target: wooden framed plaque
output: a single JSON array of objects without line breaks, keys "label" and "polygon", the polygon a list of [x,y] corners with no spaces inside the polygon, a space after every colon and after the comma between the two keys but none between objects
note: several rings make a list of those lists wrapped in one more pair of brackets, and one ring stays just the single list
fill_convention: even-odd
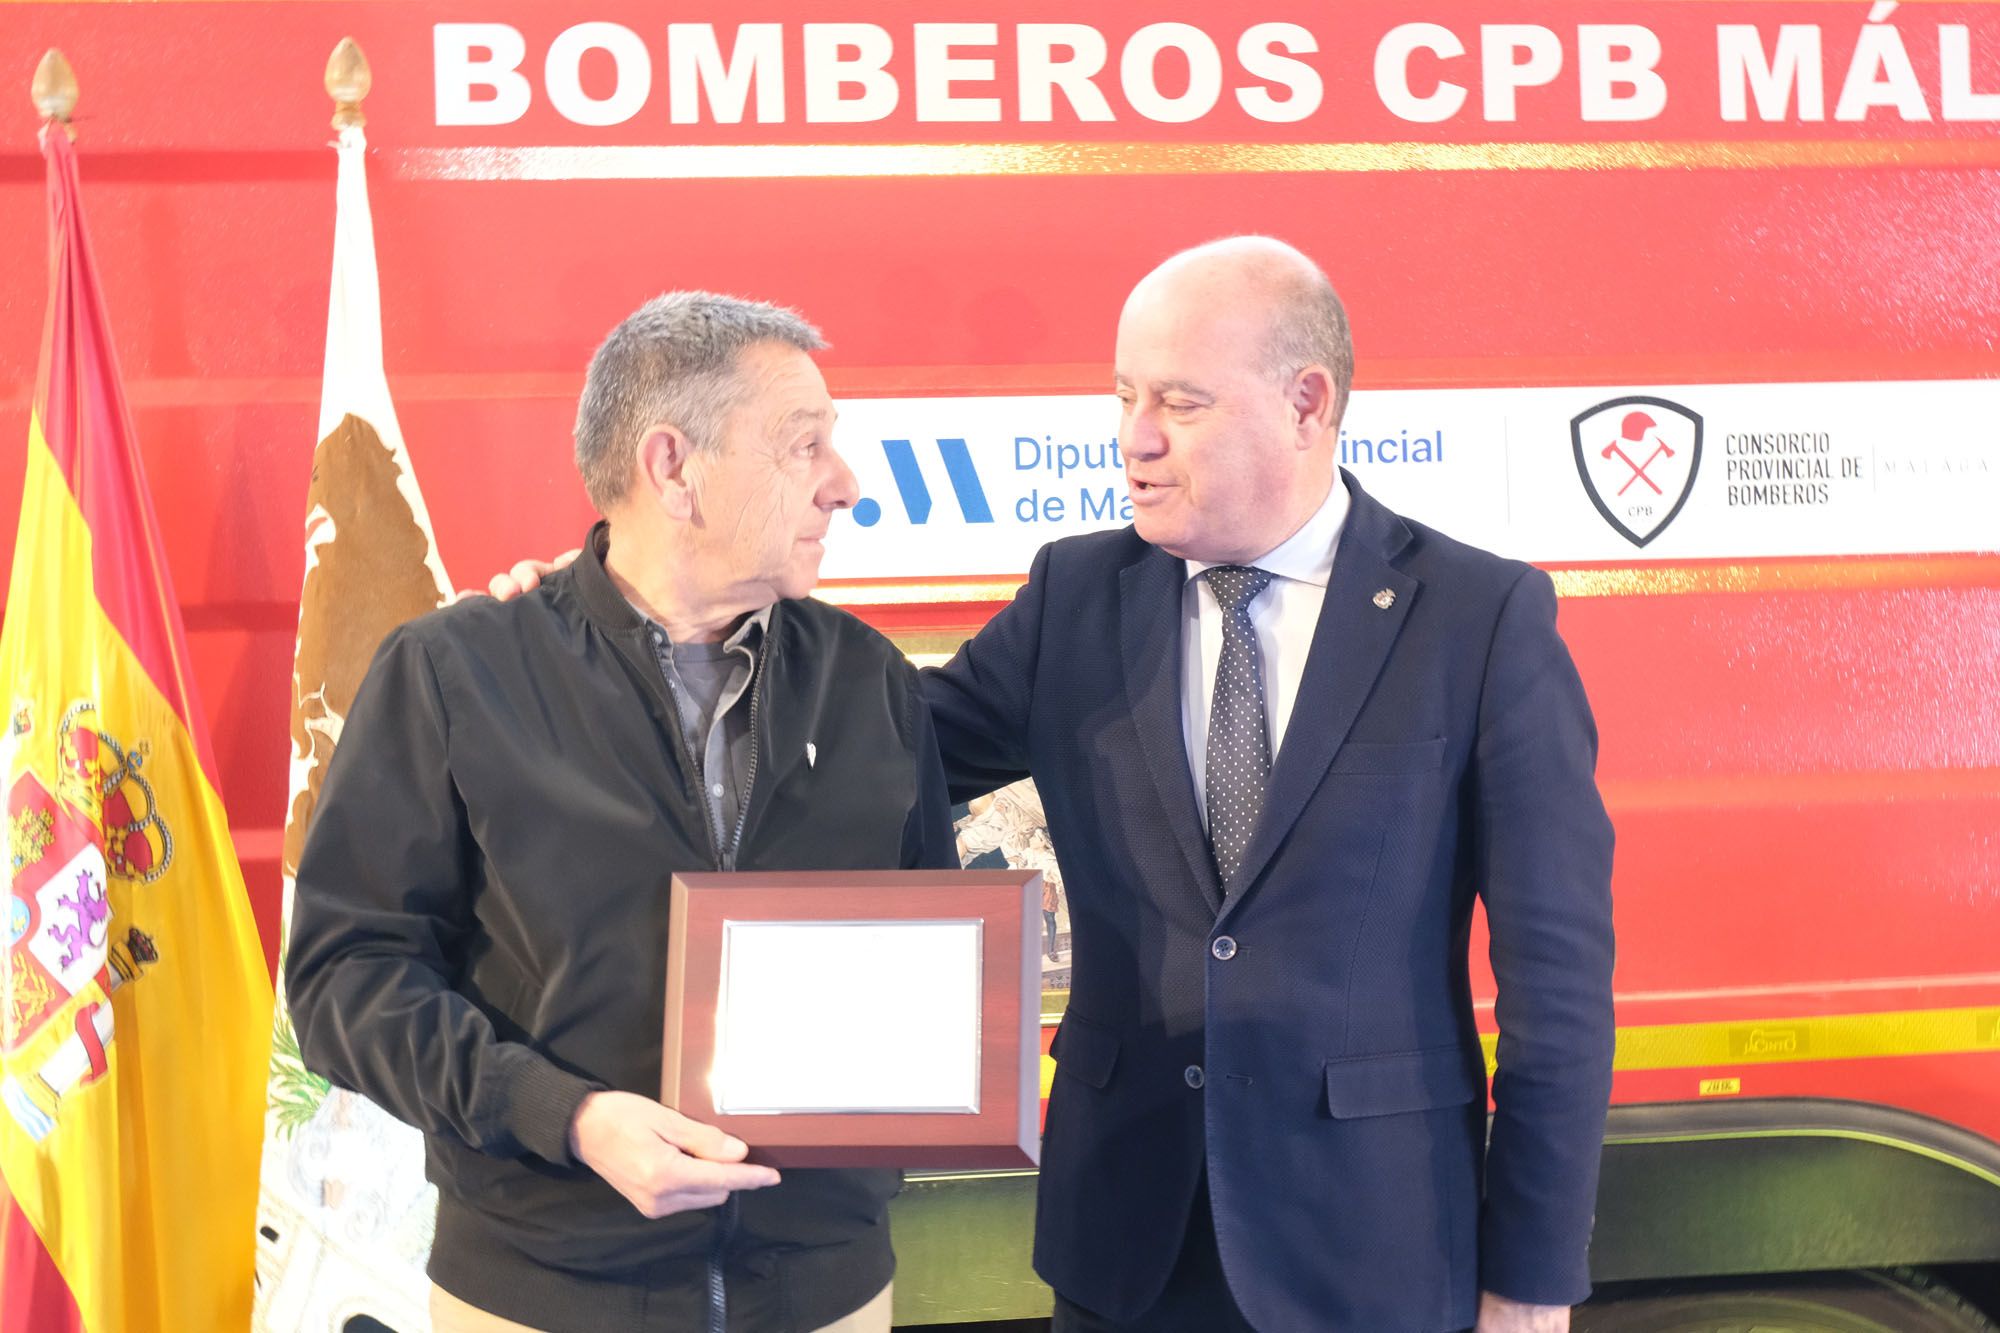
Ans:
[{"label": "wooden framed plaque", "polygon": [[778,1167],[878,1166],[965,1168],[1036,1166],[1039,1156],[1040,1054],[1039,871],[916,871],[681,874],[671,879],[661,1101],[695,1120],[717,1125],[750,1145],[750,1160]]}]

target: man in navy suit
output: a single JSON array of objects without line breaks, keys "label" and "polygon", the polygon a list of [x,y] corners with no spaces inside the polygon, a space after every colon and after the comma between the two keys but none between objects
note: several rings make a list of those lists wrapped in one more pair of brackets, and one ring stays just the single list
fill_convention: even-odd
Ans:
[{"label": "man in navy suit", "polygon": [[[1115,365],[1133,528],[1050,543],[1017,598],[925,683],[956,800],[1029,775],[1037,781],[1070,898],[1074,976],[1046,1122],[1034,1264],[1058,1294],[1055,1330],[1352,1330],[1356,1333],[1559,1332],[1588,1287],[1586,1259],[1612,1060],[1611,830],[1594,784],[1595,732],[1581,684],[1556,629],[1552,582],[1534,568],[1473,549],[1387,511],[1335,465],[1353,359],[1343,309],[1322,272],[1295,249],[1264,238],[1232,238],[1177,255],[1138,283],[1120,317]],[[1484,1070],[1468,983],[1468,935],[1475,896],[1487,909],[1501,1029],[1488,1144]]]},{"label": "man in navy suit", "polygon": [[[1595,732],[1579,679],[1557,631],[1550,579],[1392,514],[1335,465],[1353,363],[1345,313],[1323,273],[1289,245],[1245,236],[1178,254],[1138,283],[1121,316],[1115,364],[1133,528],[1055,541],[1041,551],[1018,597],[925,683],[956,800],[1032,775],[1038,784],[1070,901],[1074,968],[1043,1143],[1034,1265],[1057,1292],[1056,1333],[1214,1333],[1225,1331],[1561,1333],[1589,1286],[1586,1260],[1612,1063],[1611,829],[1594,784]],[[1501,1028],[1490,1139],[1468,975],[1468,936],[1475,897],[1486,905]],[[492,585],[507,593],[549,568],[525,563]]]}]

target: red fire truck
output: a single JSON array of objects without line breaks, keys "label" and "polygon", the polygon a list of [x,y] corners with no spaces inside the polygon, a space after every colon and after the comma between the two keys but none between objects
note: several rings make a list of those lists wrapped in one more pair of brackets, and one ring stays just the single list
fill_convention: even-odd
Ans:
[{"label": "red fire truck", "polygon": [[[1039,540],[1121,520],[1108,373],[1113,325],[1131,281],[1175,248],[1238,231],[1277,233],[1321,260],[1347,299],[1360,356],[1343,457],[1368,488],[1417,517],[1549,567],[1602,734],[1601,782],[1617,828],[1617,1069],[1592,1264],[1602,1294],[1577,1317],[1585,1330],[1991,1330],[2000,1315],[2000,343],[2000,19],[1992,5],[1571,0],[1527,9],[1469,0],[1179,6],[876,0],[834,14],[812,6],[469,0],[397,6],[255,0],[233,4],[12,4],[0,29],[0,67],[25,85],[43,48],[62,46],[84,90],[76,124],[99,260],[243,862],[275,949],[290,666],[325,317],[333,170],[320,68],[339,37],[357,37],[375,70],[367,111],[389,379],[444,558],[460,583],[577,542],[590,516],[567,447],[580,372],[601,334],[651,292],[695,285],[795,304],[828,331],[827,371],[868,501],[831,544],[825,590],[922,658],[947,654],[1010,596]],[[917,1175],[897,1205],[901,1323],[1034,1319],[1049,1303],[1026,1266],[1034,1177]],[[0,513],[15,510],[43,291],[40,165],[26,97],[0,119],[0,323]],[[1477,990],[1491,1051],[1493,984]],[[1064,998],[1052,971],[1047,1035]]]}]

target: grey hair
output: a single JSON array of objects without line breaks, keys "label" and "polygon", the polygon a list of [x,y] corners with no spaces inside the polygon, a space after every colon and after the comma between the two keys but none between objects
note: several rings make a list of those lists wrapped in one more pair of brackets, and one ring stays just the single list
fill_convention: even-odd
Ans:
[{"label": "grey hair", "polygon": [[742,351],[760,343],[776,343],[810,353],[827,346],[820,332],[793,309],[704,291],[673,291],[652,298],[616,326],[591,358],[574,429],[576,464],[593,505],[602,513],[623,500],[633,484],[635,444],[641,432],[656,424],[667,423],[682,431],[696,450],[713,449],[719,441],[727,415],[739,403],[744,386],[738,368]]}]

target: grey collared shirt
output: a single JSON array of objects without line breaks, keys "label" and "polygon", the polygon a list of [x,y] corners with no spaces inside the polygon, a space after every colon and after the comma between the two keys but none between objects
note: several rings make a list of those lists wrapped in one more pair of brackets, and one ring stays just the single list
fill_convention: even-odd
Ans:
[{"label": "grey collared shirt", "polygon": [[649,639],[674,700],[689,752],[695,756],[715,843],[726,868],[734,868],[734,840],[750,766],[752,740],[749,723],[749,700],[759,652],[771,613],[768,606],[749,615],[723,642],[673,643],[662,626],[648,620]]}]

